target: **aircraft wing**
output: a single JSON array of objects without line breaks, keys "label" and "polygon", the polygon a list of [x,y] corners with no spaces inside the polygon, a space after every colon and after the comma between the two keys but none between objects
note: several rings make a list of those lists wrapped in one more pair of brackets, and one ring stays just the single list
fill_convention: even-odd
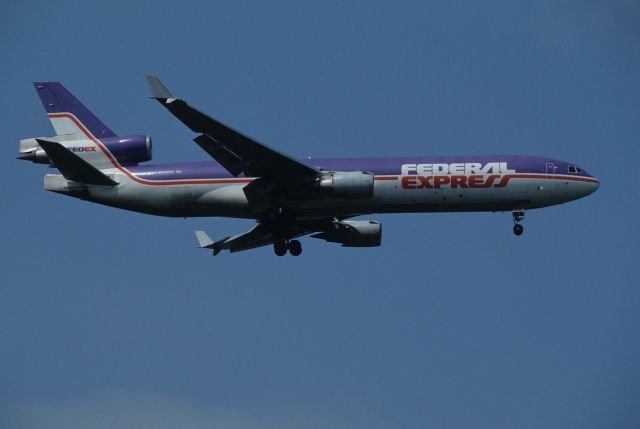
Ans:
[{"label": "aircraft wing", "polygon": [[174,97],[159,79],[155,76],[146,76],[153,98],[157,100],[169,111],[193,131],[201,134],[193,140],[235,177],[242,173],[246,176],[255,177],[262,177],[280,182],[293,177],[315,177],[321,172],[317,168],[308,165],[287,155],[269,147],[231,128],[191,106],[183,100]]},{"label": "aircraft wing", "polygon": [[232,253],[255,248],[272,244],[279,239],[290,239],[314,232],[314,229],[310,229],[297,225],[292,225],[287,233],[283,234],[281,230],[277,236],[274,226],[266,223],[258,223],[251,229],[235,236],[225,238],[215,242],[203,231],[194,231],[200,248],[205,248],[212,249],[215,256],[222,250],[228,250]]}]

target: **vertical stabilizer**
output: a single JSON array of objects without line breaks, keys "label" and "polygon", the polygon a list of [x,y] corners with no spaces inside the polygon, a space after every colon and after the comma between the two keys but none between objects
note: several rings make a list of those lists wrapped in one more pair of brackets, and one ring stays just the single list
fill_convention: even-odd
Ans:
[{"label": "vertical stabilizer", "polygon": [[116,136],[112,131],[59,82],[34,82],[34,86],[38,94],[57,135],[80,135],[84,138],[87,138],[87,131],[98,139]]}]

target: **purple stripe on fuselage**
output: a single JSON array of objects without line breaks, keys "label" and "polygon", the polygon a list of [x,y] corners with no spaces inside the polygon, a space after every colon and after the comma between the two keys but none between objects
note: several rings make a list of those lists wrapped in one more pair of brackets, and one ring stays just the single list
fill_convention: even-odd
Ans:
[{"label": "purple stripe on fuselage", "polygon": [[[366,171],[379,175],[400,175],[402,164],[441,164],[464,163],[479,163],[483,165],[492,162],[506,162],[508,168],[514,170],[518,173],[550,173],[548,164],[553,164],[555,174],[568,174],[568,165],[576,165],[555,159],[542,157],[505,155],[483,155],[481,156],[441,156],[419,157],[369,158],[327,158],[307,159],[302,162],[330,171]],[[147,180],[177,180],[229,178],[234,177],[219,164],[213,161],[143,165],[128,167],[129,172]],[[583,172],[571,175],[585,177],[591,177],[584,169]]]}]

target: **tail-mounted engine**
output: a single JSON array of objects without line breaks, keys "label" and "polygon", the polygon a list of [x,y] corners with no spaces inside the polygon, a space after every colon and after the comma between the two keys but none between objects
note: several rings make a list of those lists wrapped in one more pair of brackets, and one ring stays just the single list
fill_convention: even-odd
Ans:
[{"label": "tail-mounted engine", "polygon": [[152,142],[150,136],[140,135],[132,135],[130,136],[106,138],[101,140],[107,148],[116,158],[120,164],[127,165],[133,165],[152,160]]},{"label": "tail-mounted engine", "polygon": [[[121,137],[117,136],[100,139],[101,142],[120,164],[126,166],[135,165],[152,159],[152,142],[150,136],[140,135],[130,135]],[[18,159],[29,160],[35,163],[49,164],[50,161],[47,155],[34,138],[20,140],[19,154]],[[79,147],[83,148],[82,144],[83,140],[70,140],[65,136],[46,137],[46,140],[56,141],[60,143],[65,147],[73,149]]]},{"label": "tail-mounted engine", "polygon": [[331,194],[336,197],[351,198],[369,198],[373,196],[374,182],[374,174],[360,171],[354,171],[352,172],[328,172],[318,177],[316,184],[318,189],[326,193]]}]

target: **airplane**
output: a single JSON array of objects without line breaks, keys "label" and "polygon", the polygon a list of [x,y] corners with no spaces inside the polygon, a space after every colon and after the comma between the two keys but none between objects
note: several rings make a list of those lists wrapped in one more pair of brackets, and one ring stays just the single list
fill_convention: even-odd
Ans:
[{"label": "airplane", "polygon": [[44,175],[44,188],[49,191],[117,208],[154,215],[174,217],[227,217],[253,219],[257,223],[248,231],[215,241],[204,231],[194,231],[199,247],[211,250],[215,256],[225,249],[231,253],[271,245],[277,256],[302,254],[302,246],[298,238],[306,235],[348,247],[373,247],[381,245],[382,227],[379,221],[352,219],[361,215],[379,213],[452,212],[512,212],[514,235],[522,236],[525,211],[564,203],[587,196],[598,189],[599,181],[574,163],[538,156],[508,155],[341,158],[297,159],[248,137],[175,97],[156,76],[146,76],[152,97],[197,135],[193,140],[214,160],[188,163],[144,164],[152,159],[152,140],[146,135],[118,136],[59,82],[35,82],[34,86],[55,131],[55,136],[24,139],[20,141],[18,159],[54,166],[60,173]]}]

